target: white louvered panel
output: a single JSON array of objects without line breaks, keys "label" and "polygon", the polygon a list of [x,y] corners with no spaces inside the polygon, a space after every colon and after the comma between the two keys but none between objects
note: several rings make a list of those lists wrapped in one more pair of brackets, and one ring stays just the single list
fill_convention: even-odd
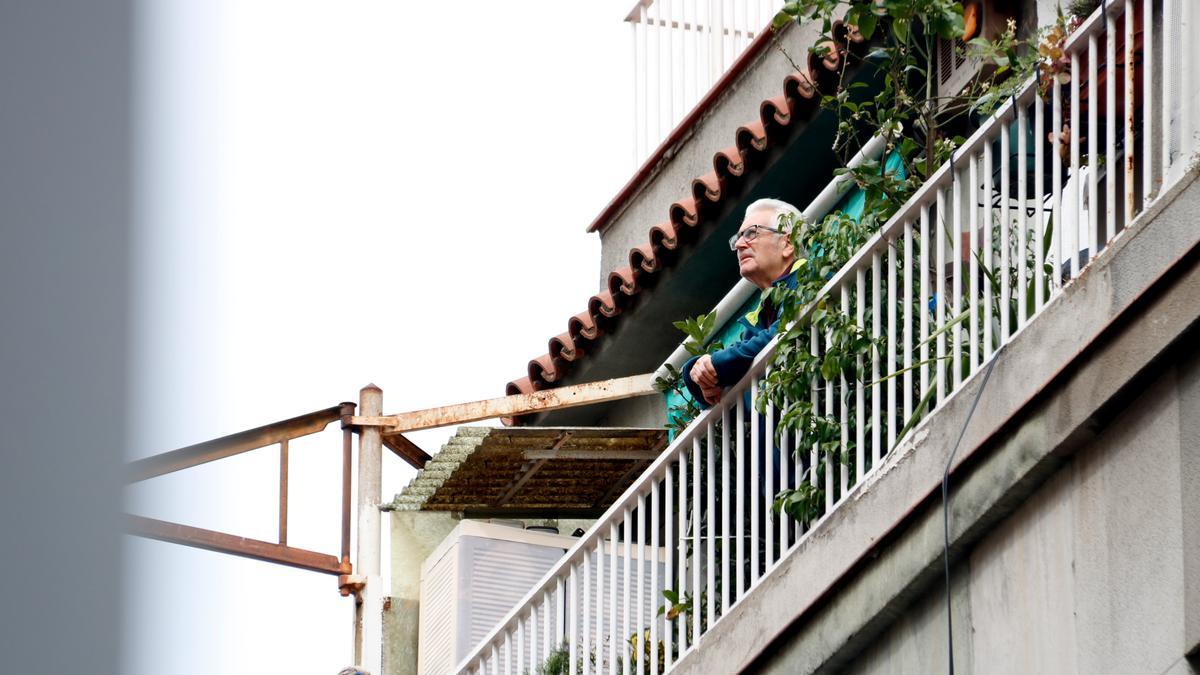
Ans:
[{"label": "white louvered panel", "polygon": [[564,548],[550,548],[528,543],[478,537],[463,537],[460,573],[459,655],[463,656],[489,632],[558,560],[564,552]]},{"label": "white louvered panel", "polygon": [[456,620],[457,605],[454,591],[457,586],[457,543],[421,578],[421,591],[419,613],[419,657],[418,672],[422,675],[449,672],[454,666],[458,657],[452,641],[444,639],[452,633]]}]

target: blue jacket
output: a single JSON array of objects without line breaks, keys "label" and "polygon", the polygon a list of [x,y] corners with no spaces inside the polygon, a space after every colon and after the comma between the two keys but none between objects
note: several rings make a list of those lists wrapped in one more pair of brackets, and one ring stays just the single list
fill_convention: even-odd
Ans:
[{"label": "blue jacket", "polygon": [[[749,369],[754,359],[777,333],[779,321],[778,310],[765,300],[758,307],[737,320],[743,327],[741,339],[711,354],[712,362],[722,388],[726,388],[738,382]],[[682,375],[686,386],[693,399],[703,407],[709,407],[704,400],[700,386],[691,379],[690,372],[698,357],[694,357],[683,364]],[[794,290],[798,287],[798,271],[805,262],[802,258],[795,263],[789,272],[772,283],[772,287],[785,286]]]}]

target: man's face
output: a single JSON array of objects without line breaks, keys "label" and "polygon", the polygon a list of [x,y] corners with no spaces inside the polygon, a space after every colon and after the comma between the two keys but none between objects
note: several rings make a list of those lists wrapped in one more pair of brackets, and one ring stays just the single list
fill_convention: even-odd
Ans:
[{"label": "man's face", "polygon": [[766,288],[787,270],[794,258],[794,249],[788,236],[772,232],[763,228],[779,229],[778,214],[772,209],[761,209],[748,213],[739,229],[739,234],[754,225],[760,226],[756,238],[752,241],[747,241],[745,237],[739,237],[735,245],[740,275],[760,288]]}]

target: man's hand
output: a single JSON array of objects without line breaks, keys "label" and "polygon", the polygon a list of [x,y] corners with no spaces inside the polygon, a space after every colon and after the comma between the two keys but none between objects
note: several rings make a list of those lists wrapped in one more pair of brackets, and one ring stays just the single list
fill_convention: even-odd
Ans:
[{"label": "man's hand", "polygon": [[721,387],[717,380],[717,375],[710,356],[705,354],[697,360],[689,373],[692,380],[700,387],[704,400],[710,405],[716,405],[721,399]]},{"label": "man's hand", "polygon": [[711,389],[719,387],[716,372],[709,355],[704,355],[697,360],[690,371],[690,376],[693,381],[703,389]]}]

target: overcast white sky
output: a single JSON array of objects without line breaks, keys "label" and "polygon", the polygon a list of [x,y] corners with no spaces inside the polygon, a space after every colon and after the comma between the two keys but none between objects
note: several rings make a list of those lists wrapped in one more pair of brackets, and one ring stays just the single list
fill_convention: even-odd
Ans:
[{"label": "overcast white sky", "polygon": [[[141,457],[358,398],[358,388],[372,381],[384,388],[385,413],[499,395],[597,289],[599,245],[584,229],[631,174],[631,38],[622,20],[632,1],[467,3],[342,0],[336,3],[271,0],[145,0],[138,40],[139,95],[134,418],[131,457]],[[333,577],[127,537],[126,673],[335,673],[351,661],[351,601],[340,597]],[[277,451],[268,449],[147,482],[127,491],[133,512],[273,541],[276,525]],[[333,553],[338,551],[339,433],[333,430],[292,448],[290,544]],[[413,472],[389,455],[385,459],[385,498],[402,488]],[[412,435],[434,453],[451,429]]]}]

